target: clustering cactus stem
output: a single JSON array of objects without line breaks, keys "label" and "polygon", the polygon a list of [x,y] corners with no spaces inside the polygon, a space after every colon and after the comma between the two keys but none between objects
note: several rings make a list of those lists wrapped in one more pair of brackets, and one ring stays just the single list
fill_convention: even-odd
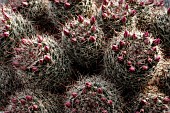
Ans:
[{"label": "clustering cactus stem", "polygon": [[106,43],[104,37],[104,35],[102,31],[98,26],[96,19],[93,15],[91,18],[92,19],[87,19],[80,15],[79,15],[77,20],[70,21],[70,22],[66,24],[66,25],[63,29],[62,40],[62,44],[65,51],[74,65],[75,62],[75,65],[82,68],[83,70],[92,71],[93,68],[94,70],[96,66],[98,66],[101,61],[103,55],[103,51],[105,47]]},{"label": "clustering cactus stem", "polygon": [[69,90],[67,93],[67,99],[65,103],[65,109],[66,113],[78,113],[82,112],[95,113],[101,112],[99,113],[122,113],[121,107],[124,105],[120,102],[122,101],[120,97],[119,93],[112,84],[107,81],[103,80],[102,77],[98,76],[94,76],[92,77],[86,78],[86,77],[82,79],[70,89]]},{"label": "clustering cactus stem", "polygon": [[112,78],[112,79],[118,86],[123,88],[124,91],[126,89],[131,90],[137,92],[145,86],[148,80],[152,77],[150,74],[159,61],[160,60],[160,56],[158,54],[158,49],[157,45],[160,43],[160,39],[155,39],[151,38],[151,36],[148,32],[142,33],[138,32],[130,33],[129,32],[125,30],[124,33],[117,38],[114,38],[111,43],[111,46],[109,46],[104,58],[105,67],[106,67],[105,71],[106,75],[107,75]]}]

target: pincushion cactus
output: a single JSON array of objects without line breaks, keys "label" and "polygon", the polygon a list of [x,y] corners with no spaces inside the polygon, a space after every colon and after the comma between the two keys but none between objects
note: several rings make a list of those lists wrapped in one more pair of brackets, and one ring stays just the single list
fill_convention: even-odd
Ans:
[{"label": "pincushion cactus", "polygon": [[74,20],[66,24],[67,25],[63,28],[62,39],[62,43],[63,47],[73,64],[74,64],[80,67],[84,70],[89,71],[97,66],[101,59],[103,55],[103,50],[105,47],[104,35],[102,31],[98,26],[96,22],[96,20],[94,16],[90,19],[85,19],[83,16],[79,15],[77,20]]},{"label": "pincushion cactus", "polygon": [[13,49],[18,46],[18,41],[23,37],[28,36],[36,34],[35,33],[34,29],[30,23],[30,22],[24,19],[23,18],[20,14],[16,14],[8,7],[3,6],[1,10],[1,14],[0,14],[3,18],[2,19],[2,23],[1,27],[2,29],[0,31],[1,36],[0,42],[1,40],[1,46],[0,55],[4,57],[0,57],[1,61],[2,60],[8,59],[8,60],[12,57],[13,53]]},{"label": "pincushion cactus", "polygon": [[101,27],[102,27],[104,33],[107,38],[111,38],[113,35],[117,35],[117,32],[121,32],[123,28],[128,27],[128,28],[132,27],[130,26],[132,22],[132,18],[137,12],[137,11],[131,8],[125,1],[121,0],[117,1],[115,0],[113,1],[103,0],[103,3],[101,7],[98,15],[99,25]]},{"label": "pincushion cactus", "polygon": [[[15,56],[15,58],[13,58],[13,65],[14,65],[19,69],[27,71],[31,74],[33,78],[36,78],[34,82],[39,84],[44,88],[46,88],[50,90],[52,89],[54,90],[59,89],[58,86],[63,85],[67,82],[71,75],[70,62],[69,60],[63,51],[59,46],[54,40],[53,37],[45,35],[36,35],[38,36],[33,36],[29,38],[22,38],[20,45],[17,49],[16,47]],[[40,84],[43,83],[43,86]]]},{"label": "pincushion cactus", "polygon": [[160,56],[158,54],[158,49],[157,45],[160,43],[160,39],[153,39],[148,32],[143,33],[137,32],[137,31],[132,34],[125,30],[123,34],[122,36],[122,34],[118,37],[113,39],[111,43],[111,46],[109,46],[104,57],[105,68],[105,74],[112,78],[112,80],[116,83],[118,87],[122,87],[123,89],[122,88],[123,91],[130,90],[137,92],[144,87],[151,76],[150,73],[154,68],[159,60],[160,60]]},{"label": "pincushion cactus", "polygon": [[142,92],[139,96],[138,101],[136,103],[134,111],[136,113],[162,113],[166,112],[165,113],[169,111],[170,109],[170,97],[163,95],[165,94],[157,93],[148,93],[142,94]]},{"label": "pincushion cactus", "polygon": [[0,69],[0,96],[1,94],[0,99],[0,108],[5,106],[7,103],[8,96],[10,96],[13,92],[15,90],[20,87],[21,88],[23,87],[21,86],[22,84],[21,76],[17,74],[13,68],[9,65],[7,65],[1,64]]},{"label": "pincushion cactus", "polygon": [[95,8],[94,8],[92,0],[68,0],[64,2],[60,0],[52,0],[50,6],[49,6],[51,10],[51,13],[54,17],[55,18],[61,23],[63,24],[70,19],[72,19],[76,17],[77,17],[77,15],[83,14],[83,16],[88,17],[90,17],[93,13]]},{"label": "pincushion cactus", "polygon": [[169,54],[169,50],[168,52],[170,45],[169,47],[170,43],[170,31],[169,33],[170,29],[170,15],[168,15],[168,9],[166,15],[164,11],[164,13],[157,16],[156,17],[155,21],[154,22],[154,27],[152,31],[154,36],[159,37],[160,37],[160,38],[162,42],[161,44],[162,46],[165,50],[166,51],[167,49],[167,54]]},{"label": "pincushion cactus", "polygon": [[79,113],[81,112],[86,113],[84,112],[93,113],[122,113],[121,108],[123,106],[122,101],[120,97],[119,92],[115,89],[114,85],[109,82],[104,80],[102,77],[98,76],[94,76],[92,77],[86,77],[82,79],[70,89],[69,90],[67,93],[67,99],[65,103],[65,112],[68,113]]},{"label": "pincushion cactus", "polygon": [[25,90],[27,91],[17,92],[16,93],[16,94],[10,97],[10,101],[9,104],[6,109],[5,113],[16,113],[16,112],[20,113],[24,112],[25,113],[46,113],[45,110],[45,108],[42,103],[42,100],[38,99],[36,95],[34,95],[34,93],[29,90]]}]

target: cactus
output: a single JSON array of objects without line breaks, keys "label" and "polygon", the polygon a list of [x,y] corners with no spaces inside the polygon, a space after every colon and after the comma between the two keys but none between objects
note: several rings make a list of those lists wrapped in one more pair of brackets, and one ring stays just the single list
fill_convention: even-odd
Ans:
[{"label": "cactus", "polygon": [[[74,64],[82,69],[84,70],[82,71],[94,71],[95,67],[99,65],[97,64],[102,61],[100,61],[103,55],[103,50],[105,47],[104,35],[100,28],[99,28],[97,24],[94,16],[90,19],[84,19],[84,17],[80,15],[79,15],[77,20],[74,20],[66,24],[67,25],[63,28],[62,39],[62,43],[63,47],[73,64]],[[91,70],[92,69],[94,70]]]},{"label": "cactus", "polygon": [[31,23],[41,32],[49,32],[47,33],[55,35],[56,38],[61,38],[60,35],[61,35],[60,32],[61,27],[58,23],[57,24],[55,20],[50,13],[50,10],[48,6],[48,2],[47,2],[44,0],[26,0],[28,1],[21,2],[19,6],[17,6],[17,9],[23,16],[24,17],[33,22]]},{"label": "cactus", "polygon": [[8,96],[10,96],[13,92],[14,91],[18,88],[19,90],[19,86],[21,89],[23,84],[22,83],[21,76],[18,75],[10,65],[7,65],[1,64],[0,69],[0,111],[2,107],[3,108],[7,103]]},{"label": "cactus", "polygon": [[164,94],[157,92],[159,93],[141,93],[139,96],[138,100],[135,104],[136,108],[135,106],[134,112],[137,113],[162,113],[166,112],[165,113],[169,111],[170,109],[170,97],[164,95]]},{"label": "cactus", "polygon": [[133,92],[137,92],[145,86],[148,80],[152,77],[150,74],[160,59],[160,57],[158,54],[158,49],[157,45],[160,43],[160,39],[155,39],[151,38],[151,35],[147,32],[143,33],[137,32],[137,31],[131,34],[127,31],[125,30],[124,34],[122,34],[118,37],[113,39],[105,54],[104,59],[104,63],[106,68],[104,72],[105,72],[105,74],[112,78],[112,80],[116,83],[118,87],[122,87],[123,92],[127,93],[126,90]]},{"label": "cactus", "polygon": [[99,26],[103,29],[104,35],[105,33],[106,38],[110,38],[114,35],[117,35],[117,32],[121,32],[125,27],[129,27],[127,28],[131,29],[132,19],[133,16],[137,13],[136,10],[132,9],[128,4],[125,4],[127,3],[122,1],[124,0],[116,1],[117,0],[112,1],[104,0],[99,12],[98,15]]},{"label": "cactus", "polygon": [[83,14],[83,16],[88,17],[89,17],[93,14],[94,10],[94,8],[92,0],[68,0],[65,2],[63,2],[59,0],[52,0],[50,4],[51,14],[54,15],[54,19],[55,18],[62,24],[63,24],[69,20],[69,19],[73,19],[74,18],[78,15]]},{"label": "cactus", "polygon": [[154,23],[154,27],[152,31],[154,36],[159,37],[160,37],[161,41],[162,41],[161,45],[165,52],[165,54],[169,55],[167,54],[169,54],[169,50],[168,52],[170,45],[169,47],[170,43],[170,31],[169,33],[170,29],[170,15],[168,15],[168,10],[166,15],[165,12],[163,14],[157,15],[155,20]]},{"label": "cactus", "polygon": [[11,95],[10,97],[9,104],[6,106],[5,113],[17,113],[21,112],[28,113],[47,113],[51,112],[60,113],[64,111],[60,109],[61,105],[60,105],[62,101],[60,100],[62,100],[60,96],[55,94],[52,94],[48,92],[42,91],[41,89],[29,90],[31,89],[26,89],[22,91],[16,91],[15,94]]},{"label": "cactus", "polygon": [[79,112],[87,113],[85,112],[92,113],[122,113],[121,108],[123,106],[122,101],[119,95],[119,93],[115,88],[113,84],[99,76],[93,76],[86,78],[88,77],[83,78],[76,84],[72,87],[71,87],[67,93],[67,99],[65,103],[65,112],[68,113],[81,113]]},{"label": "cactus", "polygon": [[16,47],[15,56],[13,59],[13,66],[14,64],[17,68],[25,71],[32,75],[33,80],[35,80],[34,82],[40,84],[37,86],[42,86],[43,88],[51,90],[53,89],[54,91],[60,88],[57,87],[64,85],[70,80],[71,72],[70,66],[70,62],[69,60],[63,51],[59,46],[54,40],[53,37],[45,35],[36,35],[38,36],[34,36],[30,37],[30,39],[25,38],[24,37],[20,43],[20,45],[17,49]]},{"label": "cactus", "polygon": [[2,6],[1,14],[0,14],[3,18],[2,19],[2,24],[0,32],[1,36],[0,43],[1,41],[1,45],[0,56],[1,54],[0,61],[7,60],[9,61],[13,55],[13,49],[18,46],[18,41],[23,37],[29,36],[35,34],[35,32],[32,26],[29,21],[25,20],[20,14],[16,14],[8,7]]}]

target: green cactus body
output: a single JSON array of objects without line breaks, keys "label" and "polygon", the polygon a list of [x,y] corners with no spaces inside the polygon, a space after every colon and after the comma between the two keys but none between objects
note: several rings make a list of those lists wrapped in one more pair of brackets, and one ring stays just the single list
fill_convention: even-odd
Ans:
[{"label": "green cactus body", "polygon": [[119,93],[112,84],[107,81],[105,81],[102,77],[98,76],[92,76],[94,77],[84,78],[83,78],[76,84],[72,87],[71,87],[67,93],[67,99],[65,103],[65,109],[66,113],[71,113],[69,112],[76,113],[81,113],[79,112],[87,113],[85,112],[92,113],[99,113],[97,112],[104,113],[122,113],[121,108],[123,104],[122,105],[122,101],[119,95]]},{"label": "green cactus body", "polygon": [[67,24],[66,23],[66,27],[63,28],[62,43],[64,49],[67,54],[72,62],[74,64],[81,67],[81,69],[86,70],[90,70],[95,68],[101,60],[101,59],[103,55],[103,51],[105,47],[105,42],[104,35],[100,28],[98,27],[97,23],[95,23],[92,25],[90,24],[90,20],[88,19],[84,19],[81,15],[80,17],[83,21],[82,23],[77,20],[74,20]]},{"label": "green cactus body", "polygon": [[18,68],[24,70],[28,71],[36,81],[34,82],[37,83],[44,88],[50,89],[53,90],[57,89],[59,85],[61,85],[67,82],[71,75],[70,62],[69,60],[63,51],[59,46],[54,40],[52,37],[45,35],[41,36],[40,35],[36,36],[33,36],[32,39],[22,39],[22,42],[18,49],[22,51],[15,51],[15,57],[13,60],[14,62],[18,62],[19,65]]},{"label": "green cactus body", "polygon": [[18,43],[22,37],[31,36],[29,35],[34,35],[35,33],[34,29],[30,23],[30,22],[24,19],[23,18],[21,15],[17,14],[14,13],[10,8],[3,6],[1,12],[2,18],[3,16],[2,22],[3,20],[2,27],[2,28],[0,32],[1,36],[0,42],[1,40],[1,46],[0,55],[4,57],[0,57],[1,61],[6,60],[10,60],[10,59],[13,55],[13,49],[18,46]]},{"label": "green cactus body", "polygon": [[[111,46],[109,46],[104,57],[104,61],[106,69],[105,70],[106,75],[109,75],[112,79],[118,86],[123,88],[123,90],[129,90],[133,92],[138,92],[142,87],[146,85],[147,81],[152,77],[150,74],[154,68],[157,64],[157,63],[160,59],[160,56],[158,56],[158,49],[157,44],[159,43],[160,39],[156,39],[150,38],[152,36],[149,36],[148,32],[147,32],[142,35],[143,34],[139,32],[135,32],[131,35],[128,31],[124,31],[124,36],[120,35],[119,37],[113,39],[111,43]],[[157,42],[158,40],[158,43],[154,43]]]}]

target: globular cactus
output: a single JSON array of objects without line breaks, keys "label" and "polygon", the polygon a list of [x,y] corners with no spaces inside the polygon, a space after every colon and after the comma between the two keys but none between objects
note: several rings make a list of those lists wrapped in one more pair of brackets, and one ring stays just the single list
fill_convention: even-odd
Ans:
[{"label": "globular cactus", "polygon": [[0,58],[1,61],[6,60],[10,60],[10,59],[13,55],[13,49],[18,46],[18,43],[21,38],[27,36],[34,35],[35,33],[34,29],[30,23],[30,22],[24,19],[23,18],[20,14],[16,14],[8,7],[2,6],[0,15],[2,16],[2,21],[0,33],[1,34],[0,37],[1,37],[0,42],[1,42],[0,47],[1,45],[0,53],[1,57]]},{"label": "globular cactus", "polygon": [[52,16],[50,12],[50,8],[48,6],[49,3],[47,1],[43,0],[28,0],[21,2],[19,6],[14,6],[16,7],[18,12],[22,14],[23,16],[24,17],[31,21],[32,21],[32,23],[36,28],[37,29],[41,32],[47,32],[51,34],[55,35],[56,38],[61,38],[60,35],[61,35],[60,32],[61,30],[60,29],[61,27],[55,20]]},{"label": "globular cactus", "polygon": [[170,108],[170,97],[167,96],[163,94],[158,92],[156,93],[148,92],[150,93],[141,93],[139,96],[137,101],[136,101],[134,106],[135,108],[133,112],[136,113],[164,113],[169,112]]},{"label": "globular cactus", "polygon": [[73,64],[82,69],[90,72],[90,71],[94,71],[95,67],[99,65],[99,61],[100,63],[103,56],[103,51],[105,47],[106,43],[104,37],[104,35],[102,31],[98,26],[96,22],[96,20],[94,16],[90,19],[85,19],[83,16],[79,15],[77,20],[70,21],[70,22],[66,24],[67,25],[63,28],[62,39],[62,44],[65,51],[69,57]]},{"label": "globular cactus", "polygon": [[[159,37],[160,37],[161,41],[162,41],[161,45],[165,52],[165,54],[169,55],[170,35],[170,31],[169,33],[170,29],[170,8],[167,10],[165,10],[167,11],[161,14],[156,16],[156,18],[154,22],[154,28],[152,30],[154,36]],[[169,10],[169,14],[168,12]]]},{"label": "globular cactus", "polygon": [[35,79],[34,83],[38,83],[39,85],[37,86],[40,86],[46,89],[52,90],[54,91],[60,88],[57,87],[59,86],[63,86],[66,84],[65,83],[69,82],[71,74],[70,64],[70,60],[67,57],[63,51],[59,46],[57,42],[55,42],[53,37],[52,36],[42,35],[36,35],[38,36],[34,36],[27,38],[22,38],[20,45],[18,48],[15,48],[15,56],[13,59],[13,65],[17,67],[17,68],[25,71],[29,73],[27,74],[31,74],[31,78],[32,77],[34,81]]},{"label": "globular cactus", "polygon": [[156,18],[154,18],[158,16],[158,15],[163,13],[165,9],[166,8],[162,7],[162,3],[160,2],[152,3],[144,2],[140,2],[135,9],[136,9],[138,13],[137,12],[135,20],[136,22],[136,27],[141,30],[144,31],[148,31],[152,32],[152,31],[154,27],[154,22]]},{"label": "globular cactus", "polygon": [[100,76],[93,76],[86,78],[88,77],[83,78],[79,81],[73,86],[71,87],[67,93],[67,99],[65,103],[65,112],[68,113],[90,113],[122,113],[121,107],[122,109],[123,105],[123,104],[118,91],[117,90],[114,86],[114,85],[104,79]]},{"label": "globular cactus", "polygon": [[138,31],[131,33],[125,30],[119,37],[113,39],[105,54],[104,58],[105,70],[105,74],[112,78],[112,79],[117,85],[120,88],[127,93],[126,90],[130,91],[131,92],[139,92],[146,84],[148,80],[152,77],[150,74],[154,68],[157,64],[157,63],[160,59],[160,57],[158,54],[158,49],[157,45],[160,43],[160,39],[155,39],[151,38],[151,36],[148,32],[142,33]]},{"label": "globular cactus", "polygon": [[86,17],[90,17],[93,13],[95,9],[94,4],[93,6],[93,1],[91,0],[68,0],[64,2],[60,0],[52,0],[49,7],[50,7],[51,11],[51,13],[54,17],[55,18],[62,24],[66,24],[64,23],[66,22],[70,19],[72,19],[76,17],[81,14]]},{"label": "globular cactus", "polygon": [[31,112],[36,113],[46,113],[48,112],[44,110],[46,110],[42,103],[42,99],[41,101],[37,96],[38,95],[34,95],[34,93],[27,89],[28,90],[20,91],[22,92],[17,91],[15,94],[10,97],[10,101],[8,106],[7,107],[6,106],[5,113],[33,113]]},{"label": "globular cactus", "polygon": [[113,35],[117,35],[117,32],[120,32],[126,27],[130,29],[131,29],[132,19],[133,16],[137,13],[136,10],[132,9],[125,1],[121,0],[117,1],[118,0],[103,0],[103,3],[98,14],[98,16],[99,26],[102,27],[104,33],[107,38],[111,38]]},{"label": "globular cactus", "polygon": [[8,97],[18,88],[22,88],[22,84],[23,86],[21,76],[18,75],[13,68],[14,67],[12,67],[9,65],[7,65],[1,64],[0,69],[0,110],[2,111],[1,107],[2,108],[6,106]]}]

